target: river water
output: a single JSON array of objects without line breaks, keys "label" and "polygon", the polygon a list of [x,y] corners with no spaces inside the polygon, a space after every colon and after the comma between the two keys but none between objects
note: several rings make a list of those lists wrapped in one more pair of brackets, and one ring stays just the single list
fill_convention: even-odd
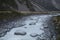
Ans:
[{"label": "river water", "polygon": [[[10,23],[11,24],[13,25],[14,24],[14,26],[15,28],[12,28],[9,32],[6,33],[6,35],[3,37],[0,38],[0,40],[56,40],[56,38],[55,39],[56,35],[55,35],[54,25],[52,24],[53,16],[52,15],[31,15],[31,16],[26,16],[21,19],[20,18],[15,21],[14,21]],[[11,25],[8,25],[10,27]],[[7,26],[6,24],[5,26]],[[14,23],[12,24],[12,23]]]}]

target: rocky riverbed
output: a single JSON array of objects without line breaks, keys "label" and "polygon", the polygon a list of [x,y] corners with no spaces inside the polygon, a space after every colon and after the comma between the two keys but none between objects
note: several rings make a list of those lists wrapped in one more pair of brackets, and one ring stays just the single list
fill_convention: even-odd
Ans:
[{"label": "rocky riverbed", "polygon": [[[6,31],[4,30],[0,34],[1,37],[0,40],[56,40],[55,36],[56,37],[56,35],[55,35],[54,25],[52,24],[53,16],[52,15],[31,15],[31,16],[26,16],[22,18],[18,18],[17,20],[14,21],[11,21],[11,22],[7,23],[8,25],[4,25],[5,27],[8,27],[6,29],[8,29]],[[5,28],[4,29],[5,29]],[[7,33],[6,32],[7,32]],[[5,34],[5,35],[4,35]]]}]

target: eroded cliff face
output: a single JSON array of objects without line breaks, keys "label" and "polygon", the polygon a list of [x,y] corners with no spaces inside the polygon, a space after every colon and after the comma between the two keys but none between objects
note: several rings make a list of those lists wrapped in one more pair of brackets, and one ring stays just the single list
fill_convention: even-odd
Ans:
[{"label": "eroded cliff face", "polygon": [[60,2],[59,4],[60,0],[0,0],[0,10],[11,10],[12,9],[22,11],[60,11],[60,4],[59,6]]}]

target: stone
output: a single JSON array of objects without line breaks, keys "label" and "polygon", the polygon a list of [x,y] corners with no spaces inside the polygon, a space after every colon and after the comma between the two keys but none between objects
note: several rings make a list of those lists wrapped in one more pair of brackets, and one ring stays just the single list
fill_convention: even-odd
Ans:
[{"label": "stone", "polygon": [[0,33],[0,37],[4,37],[6,35],[6,31],[5,33]]},{"label": "stone", "polygon": [[0,28],[0,37],[6,36],[5,35],[7,31],[7,29]]},{"label": "stone", "polygon": [[21,23],[20,25],[19,21],[17,24],[14,24],[14,27],[22,27],[26,25],[27,24],[23,24]]},{"label": "stone", "polygon": [[37,37],[36,40],[41,40],[41,38],[39,37]]},{"label": "stone", "polygon": [[21,24],[20,27],[23,26],[27,25],[25,24]]},{"label": "stone", "polygon": [[16,31],[14,34],[17,35],[26,35],[26,32],[21,30]]},{"label": "stone", "polygon": [[49,27],[44,27],[46,29]]},{"label": "stone", "polygon": [[30,20],[35,20],[32,18],[30,18]]},{"label": "stone", "polygon": [[0,33],[4,33],[7,32],[7,29],[0,28]]},{"label": "stone", "polygon": [[43,24],[44,28],[48,28],[48,25],[47,24]]},{"label": "stone", "polygon": [[23,27],[26,28],[28,27]]},{"label": "stone", "polygon": [[39,35],[35,33],[33,33],[29,35],[32,37],[35,37]]},{"label": "stone", "polygon": [[34,22],[32,22],[28,25],[35,25],[37,23]]}]

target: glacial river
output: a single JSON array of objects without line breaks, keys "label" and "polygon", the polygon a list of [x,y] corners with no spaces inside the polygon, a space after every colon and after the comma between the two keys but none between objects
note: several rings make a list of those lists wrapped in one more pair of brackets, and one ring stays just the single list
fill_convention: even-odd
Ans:
[{"label": "glacial river", "polygon": [[[13,28],[8,32],[7,33],[5,36],[0,38],[0,40],[56,40],[55,35],[56,37],[54,29],[54,25],[52,23],[53,16],[49,15],[30,15],[32,16],[27,16],[22,18],[21,20],[20,17],[17,21],[9,23],[11,24],[14,23],[16,25],[13,25],[17,27],[15,28]],[[9,25],[9,27],[10,27],[10,26]]]}]

